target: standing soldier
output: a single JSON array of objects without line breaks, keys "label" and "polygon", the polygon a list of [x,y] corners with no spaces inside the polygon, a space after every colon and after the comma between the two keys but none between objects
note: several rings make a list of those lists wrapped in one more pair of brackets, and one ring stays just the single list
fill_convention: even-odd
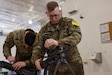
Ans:
[{"label": "standing soldier", "polygon": [[[34,60],[33,63],[35,63],[35,64],[37,68],[37,69],[42,70],[42,68],[40,64],[41,60],[42,58],[43,60],[43,57],[46,51],[46,49],[50,49],[54,51],[58,51],[59,50],[59,46],[61,46],[65,49],[68,47],[65,45],[69,45],[74,46],[66,51],[65,52],[65,57],[68,62],[70,65],[75,74],[76,75],[84,75],[83,65],[81,57],[77,47],[77,44],[81,41],[81,37],[82,37],[79,25],[77,22],[70,18],[64,17],[62,17],[62,12],[59,7],[58,3],[54,1],[52,1],[48,3],[46,7],[46,13],[49,18],[50,21],[44,26],[41,29],[39,33],[39,42],[37,46],[35,46],[34,51],[36,52],[32,53],[35,55],[32,56]],[[56,75],[72,75],[71,71],[70,71],[66,65],[66,64],[61,63],[63,64],[60,64],[56,73]],[[54,64],[50,66],[48,71],[48,75],[53,75],[54,70],[56,66],[56,64]],[[47,38],[46,36],[47,33]]]}]

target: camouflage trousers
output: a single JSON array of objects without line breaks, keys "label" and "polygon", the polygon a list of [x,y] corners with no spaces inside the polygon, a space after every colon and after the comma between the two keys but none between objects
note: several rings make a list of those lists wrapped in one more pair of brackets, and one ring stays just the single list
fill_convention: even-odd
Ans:
[{"label": "camouflage trousers", "polygon": [[[61,64],[58,68],[57,73],[56,71],[56,75],[73,75],[69,69],[66,64]],[[84,75],[84,73],[83,64],[77,65],[73,63],[71,63],[70,66],[74,72],[75,74],[76,75]],[[52,64],[50,68],[49,67],[48,75],[53,75],[55,68],[54,64],[53,66]]]}]

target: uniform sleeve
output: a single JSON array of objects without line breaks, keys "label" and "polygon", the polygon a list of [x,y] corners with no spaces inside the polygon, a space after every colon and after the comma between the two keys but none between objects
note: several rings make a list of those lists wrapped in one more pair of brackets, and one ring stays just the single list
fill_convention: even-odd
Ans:
[{"label": "uniform sleeve", "polygon": [[10,32],[6,38],[4,43],[3,46],[3,53],[7,60],[7,57],[11,55],[11,49],[14,45],[13,36],[14,38],[13,33],[14,32]]},{"label": "uniform sleeve", "polygon": [[31,66],[33,66],[32,62],[30,61],[32,60],[27,60],[25,61],[26,65],[30,67]]},{"label": "uniform sleeve", "polygon": [[37,59],[42,58],[44,57],[45,51],[43,48],[43,39],[41,33],[42,32],[38,33],[38,37],[37,37],[33,47],[32,57],[31,60],[33,64],[34,64]]},{"label": "uniform sleeve", "polygon": [[67,34],[66,32],[67,36],[59,40],[59,44],[63,44],[61,43],[68,44],[77,45],[81,40],[82,36],[80,28],[78,23],[72,20],[73,21],[68,22],[68,30]]}]

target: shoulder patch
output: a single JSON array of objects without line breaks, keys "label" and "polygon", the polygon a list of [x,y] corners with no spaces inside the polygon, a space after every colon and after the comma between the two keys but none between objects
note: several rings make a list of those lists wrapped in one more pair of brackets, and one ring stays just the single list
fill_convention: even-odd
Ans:
[{"label": "shoulder patch", "polygon": [[79,24],[77,22],[73,21],[72,20],[72,25],[79,26]]}]

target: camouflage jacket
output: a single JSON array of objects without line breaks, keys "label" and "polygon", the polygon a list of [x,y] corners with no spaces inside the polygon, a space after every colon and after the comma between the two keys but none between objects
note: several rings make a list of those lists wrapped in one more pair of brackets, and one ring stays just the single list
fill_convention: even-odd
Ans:
[{"label": "camouflage jacket", "polygon": [[[82,62],[82,58],[81,60],[80,54],[78,50],[77,45],[81,40],[82,35],[80,29],[79,24],[75,21],[72,19],[66,17],[62,17],[60,21],[57,25],[53,25],[49,22],[44,26],[42,27],[39,33],[39,37],[38,39],[39,41],[38,46],[34,47],[34,52],[35,50],[33,57],[34,61],[39,58],[43,57],[46,51],[44,47],[44,35],[47,34],[49,35],[49,37],[54,39],[58,41],[59,43],[59,45],[62,44],[74,45],[73,46],[72,48],[67,50],[65,54],[66,54],[66,59],[70,62],[75,62],[81,64]],[[59,50],[59,48],[57,47],[51,47],[51,49],[57,51],[55,50]],[[65,47],[64,45],[63,47]]]},{"label": "camouflage jacket", "polygon": [[7,60],[7,57],[13,55],[11,54],[12,52],[11,51],[12,47],[16,46],[15,47],[17,48],[13,48],[17,50],[14,52],[16,52],[15,56],[15,60],[17,60],[14,62],[21,61],[25,61],[25,62],[27,66],[31,66],[32,64],[30,59],[32,55],[32,47],[25,48],[25,46],[23,42],[23,36],[25,32],[25,30],[23,29],[19,29],[21,30],[16,30],[12,32],[10,32],[8,36],[7,36],[3,46],[3,51],[4,55],[6,58]]}]

